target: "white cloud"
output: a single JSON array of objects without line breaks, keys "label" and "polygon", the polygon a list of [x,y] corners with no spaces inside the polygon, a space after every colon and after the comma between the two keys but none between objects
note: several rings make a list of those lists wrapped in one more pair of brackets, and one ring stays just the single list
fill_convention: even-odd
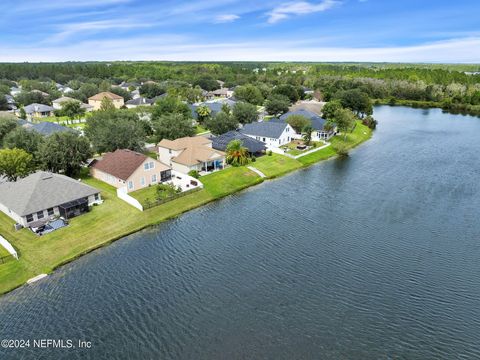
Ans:
[{"label": "white cloud", "polygon": [[292,2],[284,3],[275,8],[267,14],[268,16],[268,23],[272,24],[289,17],[293,15],[300,15],[309,14],[317,12],[322,12],[327,10],[338,4],[339,2],[335,0],[324,0],[319,3],[312,3],[305,1]]},{"label": "white cloud", "polygon": [[240,18],[240,16],[233,14],[224,14],[216,16],[214,22],[217,23],[225,23],[232,22]]},{"label": "white cloud", "polygon": [[138,38],[133,37],[113,40],[102,40],[78,42],[67,46],[51,46],[12,48],[1,44],[0,62],[77,61],[85,61],[96,60],[102,61],[127,60],[159,60],[182,61],[301,61],[324,62],[328,61],[375,62],[421,62],[444,63],[480,63],[480,37],[462,38],[410,46],[349,48],[345,47],[318,47],[309,42],[300,42],[292,40],[267,40],[247,42],[203,43],[197,39],[169,34],[157,35],[159,36]]}]

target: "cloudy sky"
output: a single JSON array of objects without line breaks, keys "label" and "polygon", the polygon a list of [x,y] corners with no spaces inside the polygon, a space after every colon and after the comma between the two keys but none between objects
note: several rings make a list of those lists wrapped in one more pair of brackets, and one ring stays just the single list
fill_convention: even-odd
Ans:
[{"label": "cloudy sky", "polygon": [[0,61],[27,61],[150,60],[227,61],[233,60],[286,61],[365,61],[420,62],[480,62],[480,1],[476,0],[309,0],[305,1],[235,0],[202,0],[182,1],[160,0],[1,0],[0,23]]}]

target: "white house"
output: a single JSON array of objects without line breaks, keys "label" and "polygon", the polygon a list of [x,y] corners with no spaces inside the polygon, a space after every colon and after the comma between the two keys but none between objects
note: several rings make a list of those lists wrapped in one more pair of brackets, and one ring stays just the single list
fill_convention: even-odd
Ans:
[{"label": "white house", "polygon": [[285,122],[265,121],[263,122],[256,122],[247,124],[241,129],[241,133],[257,140],[259,140],[266,144],[267,147],[279,147],[288,143],[295,137],[295,132],[291,126]]},{"label": "white house", "polygon": [[[335,126],[331,129],[325,130],[325,124],[327,124],[327,121],[314,112],[304,109],[298,109],[300,110],[291,111],[284,114],[278,119],[273,119],[270,121],[277,122],[287,122],[289,117],[293,115],[300,115],[310,120],[313,129],[312,134],[312,141],[324,141],[328,140],[337,133],[337,127]],[[302,134],[296,134],[295,138],[299,139],[302,138]]]}]

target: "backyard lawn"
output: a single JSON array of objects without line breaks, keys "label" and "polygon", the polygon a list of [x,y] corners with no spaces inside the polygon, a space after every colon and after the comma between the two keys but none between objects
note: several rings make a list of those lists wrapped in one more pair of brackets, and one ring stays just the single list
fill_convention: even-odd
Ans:
[{"label": "backyard lawn", "polygon": [[217,198],[233,193],[262,181],[256,174],[245,168],[229,168],[200,178],[205,181],[205,189],[195,192],[142,212],[116,197],[116,189],[107,184],[92,178],[84,178],[84,182],[101,190],[104,203],[98,206],[94,206],[90,212],[70,220],[69,226],[40,237],[25,229],[16,232],[13,227],[14,221],[0,212],[0,233],[16,248],[21,260],[0,264],[0,294],[8,291],[23,284],[30,278],[42,273],[49,273],[57,267],[101,246],[151,225],[157,224],[192,209],[207,203]]},{"label": "backyard lawn", "polygon": [[[258,175],[245,167],[232,167],[199,178],[205,188],[142,212],[116,197],[116,189],[101,181],[85,176],[82,181],[101,190],[104,203],[98,206],[94,206],[90,212],[70,220],[70,225],[40,237],[25,229],[16,232],[13,227],[14,221],[0,212],[0,232],[16,249],[20,257],[19,261],[11,261],[0,265],[0,294],[19,286],[38,274],[51,272],[57,267],[101,246],[151,225],[157,224],[192,209],[224,196],[264,181]],[[258,169],[270,178],[276,177],[288,172],[311,164],[325,158],[336,155],[334,150],[331,146],[297,160],[277,154],[267,155],[259,158],[249,165]],[[345,143],[348,147],[352,147],[369,138],[372,131],[359,123],[354,132],[348,134],[345,142],[342,136],[332,139],[332,143]]]},{"label": "backyard lawn", "polygon": [[241,189],[254,185],[263,181],[256,173],[244,167],[230,167],[223,170],[207,175],[203,176],[199,179],[204,185],[205,190],[214,198],[218,198],[235,192]]},{"label": "backyard lawn", "polygon": [[196,134],[199,134],[203,133],[208,132],[208,130],[202,126],[200,125],[196,125]]},{"label": "backyard lawn", "polygon": [[249,165],[259,170],[263,173],[269,178],[274,178],[286,173],[302,167],[302,164],[298,160],[285,156],[274,153],[273,152],[271,156],[265,155],[256,159],[257,160]]}]

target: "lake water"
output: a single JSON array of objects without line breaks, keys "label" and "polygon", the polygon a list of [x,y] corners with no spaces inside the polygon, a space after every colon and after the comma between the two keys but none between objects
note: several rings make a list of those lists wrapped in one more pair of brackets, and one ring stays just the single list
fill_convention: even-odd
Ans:
[{"label": "lake water", "polygon": [[177,219],[128,237],[65,266],[34,286],[26,286],[0,298],[0,339],[67,339],[92,341],[92,349],[46,349],[0,350],[0,359],[450,359],[479,359],[480,352],[480,118],[447,114],[440,111],[382,106],[374,109],[379,125],[372,139],[351,153],[349,159],[328,161],[253,188],[183,215]]}]

